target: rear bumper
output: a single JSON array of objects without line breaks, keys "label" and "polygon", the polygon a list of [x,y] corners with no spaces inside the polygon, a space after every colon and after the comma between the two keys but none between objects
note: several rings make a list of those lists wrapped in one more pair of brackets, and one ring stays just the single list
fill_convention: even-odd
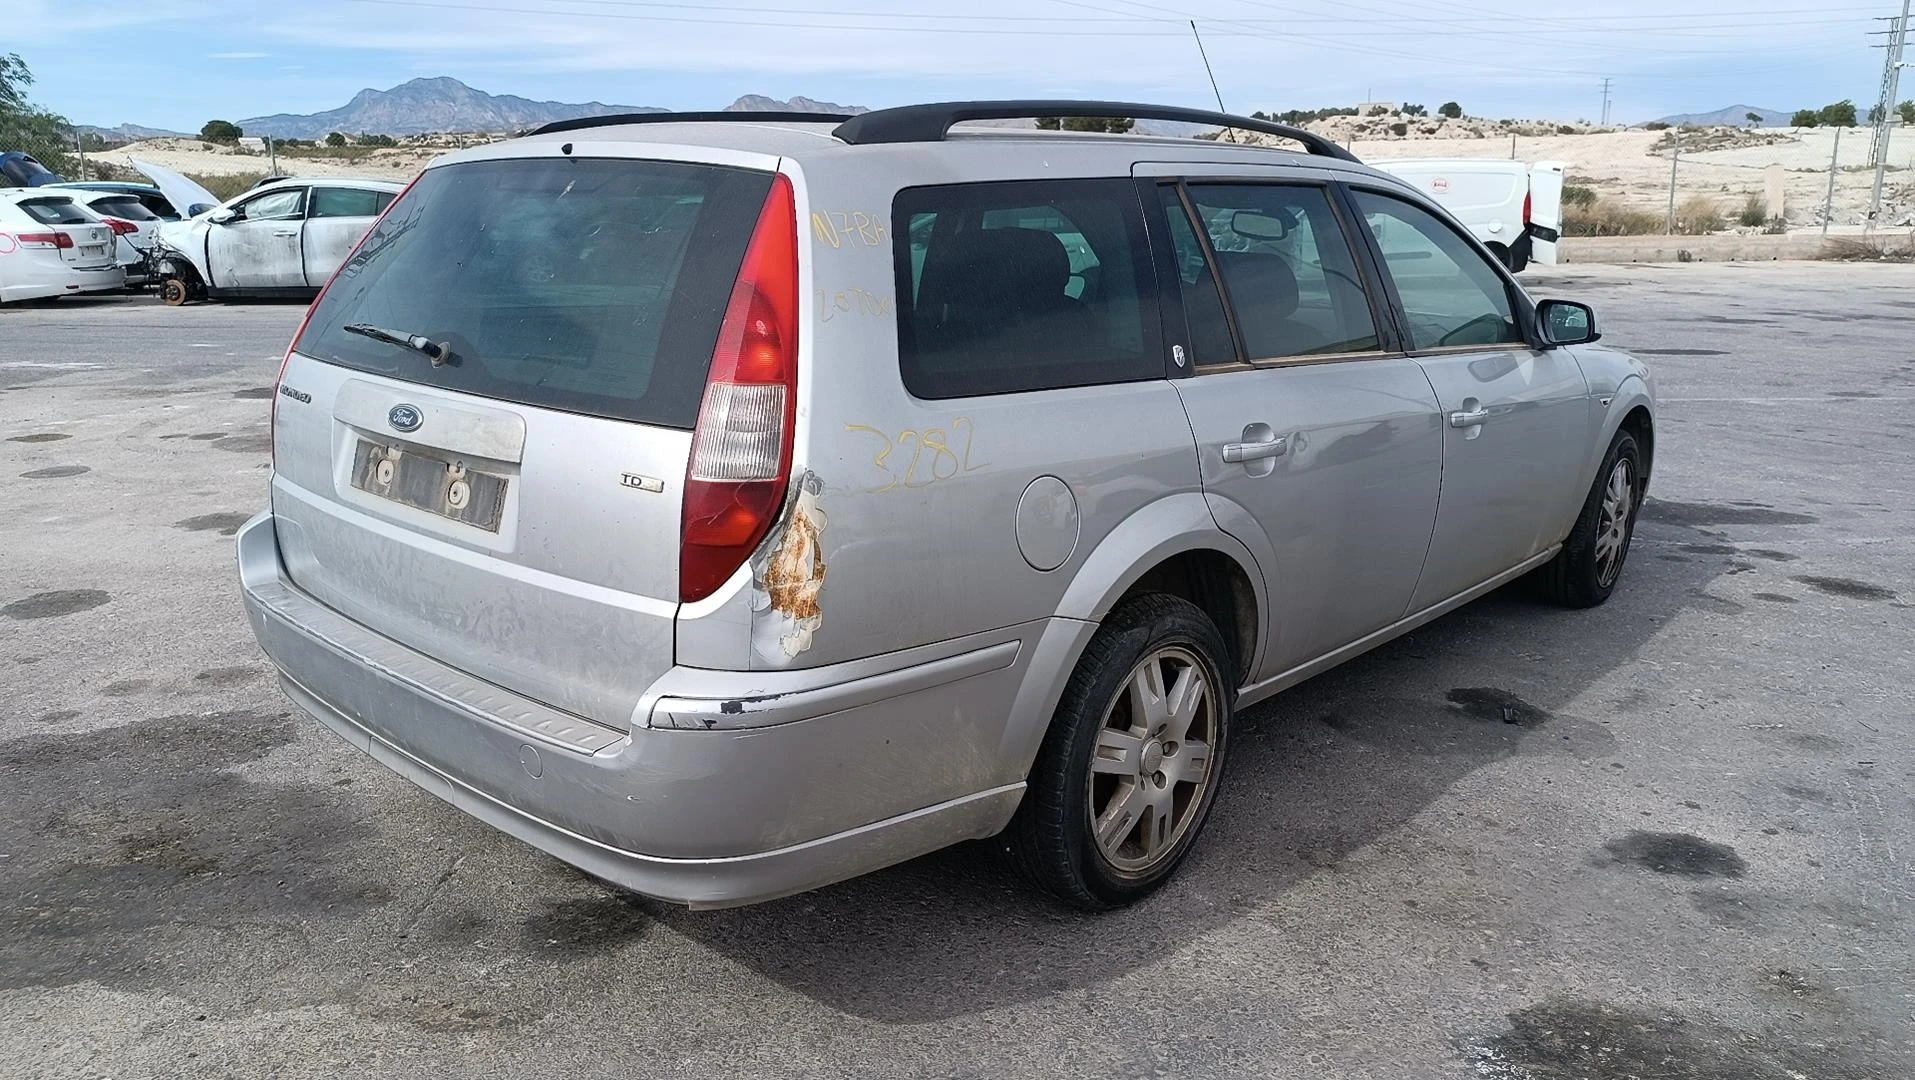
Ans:
[{"label": "rear bumper", "polygon": [[19,277],[31,279],[0,287],[0,299],[12,301],[122,289],[125,282],[125,273],[119,266],[111,264],[98,267],[78,268],[62,264],[57,267],[34,266]]},{"label": "rear bumper", "polygon": [[[262,513],[237,534],[242,591],[253,631],[278,670],[286,696],[343,738],[411,781],[481,820],[579,868],[644,895],[700,907],[750,903],[815,888],[965,840],[993,835],[1011,819],[1024,787],[1003,761],[984,762],[999,746],[964,745],[955,724],[944,745],[913,745],[923,719],[961,696],[970,712],[1007,716],[1033,649],[996,645],[884,677],[897,694],[873,700],[873,678],[863,677],[776,698],[783,713],[767,726],[696,729],[643,726],[617,731],[565,714],[440,664],[328,609],[290,583],[280,562],[272,515]],[[699,671],[675,682],[699,687],[698,697],[652,695],[678,724],[706,715],[733,716],[765,704],[762,676]],[[958,777],[956,792],[930,778]],[[938,758],[944,767],[927,771],[921,763]]]}]

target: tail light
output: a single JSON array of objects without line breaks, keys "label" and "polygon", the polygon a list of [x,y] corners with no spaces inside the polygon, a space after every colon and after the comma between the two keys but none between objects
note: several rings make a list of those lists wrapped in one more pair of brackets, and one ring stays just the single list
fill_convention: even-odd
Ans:
[{"label": "tail light", "polygon": [[1532,195],[1526,192],[1522,209],[1522,222],[1526,229],[1532,221]]},{"label": "tail light", "polygon": [[57,232],[27,233],[15,233],[15,239],[22,247],[65,249],[75,248],[74,239],[69,233]]},{"label": "tail light", "polygon": [[792,461],[795,419],[799,304],[795,199],[789,179],[776,175],[753,232],[723,317],[693,438],[681,511],[680,598],[688,604],[711,595],[751,556],[778,517],[786,493]]},{"label": "tail light", "polygon": [[108,217],[103,219],[103,223],[108,226],[115,235],[123,236],[136,234],[140,228],[131,222],[120,219]]}]

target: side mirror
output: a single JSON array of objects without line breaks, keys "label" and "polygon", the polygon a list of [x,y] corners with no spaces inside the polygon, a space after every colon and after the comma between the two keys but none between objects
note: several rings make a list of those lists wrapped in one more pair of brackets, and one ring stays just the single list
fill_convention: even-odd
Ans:
[{"label": "side mirror", "polygon": [[1597,341],[1601,337],[1593,309],[1583,303],[1553,299],[1542,301],[1538,306],[1538,317],[1545,344],[1553,346],[1572,345]]},{"label": "side mirror", "polygon": [[242,218],[240,212],[231,208],[217,210],[210,215],[208,220],[215,224],[227,224]]}]

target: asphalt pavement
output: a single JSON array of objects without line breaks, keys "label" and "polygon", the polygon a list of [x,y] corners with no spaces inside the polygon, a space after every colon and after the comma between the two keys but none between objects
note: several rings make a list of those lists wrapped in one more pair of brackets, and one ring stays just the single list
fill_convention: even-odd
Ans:
[{"label": "asphalt pavement", "polygon": [[1652,363],[1664,394],[1652,491],[1618,595],[1602,609],[1563,612],[1506,589],[1250,711],[1203,845],[1173,884],[1138,907],[1096,918],[1065,911],[1007,879],[990,843],[973,844],[812,894],[736,911],[692,912],[618,895],[411,787],[299,714],[279,695],[237,601],[231,532],[266,502],[269,410],[277,360],[304,309],[286,304],[162,306],[147,298],[72,300],[0,310],[0,1017],[0,1076],[27,1077],[1174,1077],[1760,1080],[1898,1080],[1915,1074],[1915,709],[1915,348],[1910,319],[1915,267],[1815,263],[1563,268],[1524,275],[1532,292],[1595,303],[1609,341]]}]

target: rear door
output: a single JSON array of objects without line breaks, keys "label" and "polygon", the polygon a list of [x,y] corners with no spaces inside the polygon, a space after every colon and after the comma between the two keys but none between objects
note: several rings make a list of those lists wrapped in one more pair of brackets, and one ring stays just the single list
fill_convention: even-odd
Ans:
[{"label": "rear door", "polygon": [[303,272],[305,283],[315,288],[323,286],[394,197],[391,192],[355,187],[315,185],[310,196],[304,229],[303,246]]},{"label": "rear door", "polygon": [[1588,483],[1581,475],[1591,419],[1587,386],[1578,364],[1566,349],[1536,350],[1526,341],[1517,289],[1501,268],[1448,221],[1396,194],[1356,186],[1350,191],[1398,302],[1410,352],[1427,375],[1444,412],[1441,498],[1428,557],[1412,610],[1438,603],[1506,571],[1564,539]]},{"label": "rear door", "polygon": [[1558,261],[1558,244],[1562,222],[1562,196],[1566,166],[1565,162],[1537,162],[1531,167],[1529,177],[1530,210],[1527,231],[1531,241],[1530,260],[1543,265],[1556,265]]},{"label": "rear door", "polygon": [[[1356,259],[1352,231],[1327,184],[1272,177],[1190,176],[1186,184],[1158,181],[1153,195],[1174,265],[1159,269],[1182,296],[1169,315],[1195,375],[1175,382],[1197,439],[1202,482],[1220,522],[1253,549],[1272,551],[1275,565],[1262,566],[1278,625],[1254,679],[1268,678],[1304,664],[1402,618],[1410,601],[1427,551],[1440,478],[1442,445],[1436,404],[1427,380],[1414,362],[1394,353],[1368,276]],[[1241,531],[1259,530],[1268,546]]]},{"label": "rear door", "polygon": [[[383,218],[319,300],[287,366],[277,401],[273,505],[283,557],[295,585],[371,628],[491,682],[613,728],[624,728],[643,689],[671,666],[679,590],[680,508],[692,436],[724,309],[773,174],[752,169],[610,158],[484,159],[429,169]],[[422,337],[444,349],[444,362],[366,334],[367,328]]]},{"label": "rear door", "polygon": [[301,246],[301,234],[307,190],[304,186],[274,189],[243,201],[233,207],[239,216],[230,221],[207,224],[207,261],[214,288],[254,289],[259,288],[297,288],[305,285]]}]

